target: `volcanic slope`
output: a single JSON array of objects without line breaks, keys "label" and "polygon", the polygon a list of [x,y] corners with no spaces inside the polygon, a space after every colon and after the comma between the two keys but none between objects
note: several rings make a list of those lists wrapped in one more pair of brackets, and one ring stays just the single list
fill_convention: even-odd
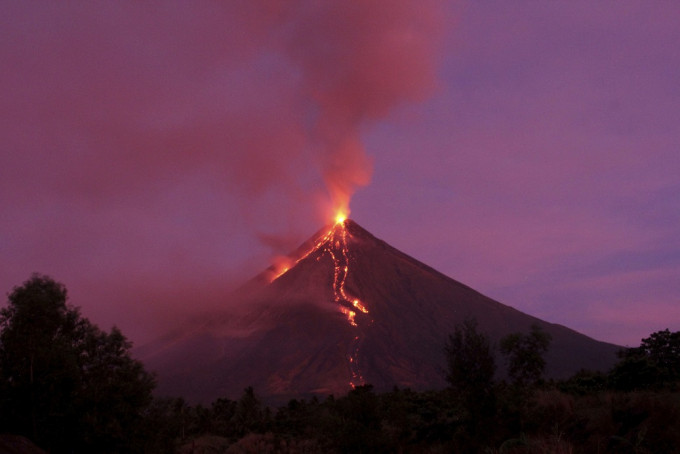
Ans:
[{"label": "volcanic slope", "polygon": [[180,395],[192,401],[209,402],[219,397],[237,398],[246,386],[253,386],[256,392],[271,402],[312,395],[343,394],[356,385],[371,384],[378,390],[388,390],[394,386],[427,389],[443,387],[444,344],[456,325],[468,319],[476,319],[479,330],[488,334],[494,343],[509,333],[529,331],[532,324],[536,324],[552,335],[551,347],[546,356],[546,376],[554,378],[566,377],[581,369],[602,370],[609,368],[616,360],[617,346],[597,341],[563,326],[546,322],[499,303],[419,262],[378,239],[350,219],[321,230],[292,254],[279,269],[270,268],[244,285],[233,298],[243,301],[238,311],[211,316],[139,349],[138,354],[150,369],[158,373],[160,394]]}]

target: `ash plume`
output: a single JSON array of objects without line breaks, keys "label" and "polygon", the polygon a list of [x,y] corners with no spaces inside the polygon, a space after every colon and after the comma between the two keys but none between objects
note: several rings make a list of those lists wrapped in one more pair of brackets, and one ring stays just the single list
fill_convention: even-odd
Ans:
[{"label": "ash plume", "polygon": [[[0,56],[9,69],[0,76],[5,95],[7,134],[5,145],[13,153],[0,171],[0,192],[14,195],[8,204],[21,203],[34,197],[32,187],[14,180],[27,168],[59,198],[80,198],[88,205],[134,200],[198,179],[233,194],[237,201],[228,201],[256,221],[261,221],[260,211],[283,204],[288,211],[318,209],[320,192],[329,194],[334,208],[346,207],[352,193],[371,179],[372,165],[360,138],[365,129],[403,102],[418,101],[428,94],[435,80],[434,59],[443,7],[438,1],[405,0],[327,1],[298,0],[258,1],[168,3],[159,11],[139,3],[110,3],[102,6],[59,4],[37,14],[27,5],[14,4],[1,23],[3,41],[13,45],[0,47]],[[18,151],[32,149],[32,156]]]},{"label": "ash plume", "polygon": [[[349,215],[349,201],[356,189],[370,182],[373,164],[362,143],[362,132],[402,103],[420,101],[429,94],[436,80],[435,62],[443,6],[438,1],[382,0],[351,2],[341,0],[323,1],[299,0],[279,3],[278,8],[262,9],[263,31],[256,41],[257,45],[241,65],[247,72],[259,65],[269,66],[265,74],[276,79],[242,79],[256,100],[246,105],[246,120],[238,120],[225,151],[231,162],[228,168],[231,189],[245,198],[240,208],[247,223],[264,245],[294,244],[300,241],[299,212],[314,207],[323,222],[328,222],[339,210]],[[279,254],[285,251],[280,247],[272,247],[272,252]],[[284,199],[278,210],[273,199]],[[277,218],[277,225],[268,224],[268,218]],[[267,207],[261,213],[257,206],[262,203]]]},{"label": "ash plume", "polygon": [[286,42],[286,53],[302,71],[301,92],[312,104],[315,114],[309,128],[314,149],[334,208],[349,212],[349,200],[356,188],[368,184],[372,171],[372,162],[365,152],[361,139],[361,128],[385,116],[400,103],[420,100],[429,92],[435,79],[433,60],[438,30],[436,18],[441,14],[436,3],[417,1],[390,1],[377,0],[362,2],[331,1],[327,2],[299,1],[292,10]]},{"label": "ash plume", "polygon": [[[352,192],[370,180],[371,164],[360,141],[363,130],[401,103],[420,100],[434,84],[433,60],[441,5],[435,1],[243,0],[224,2],[183,2],[170,0],[158,8],[142,2],[54,3],[48,6],[24,2],[9,3],[0,20],[0,59],[8,70],[0,72],[3,103],[3,164],[0,168],[0,204],[15,215],[10,237],[25,238],[27,229],[42,230],[16,246],[13,254],[26,260],[0,265],[7,289],[38,269],[66,282],[101,281],[115,272],[121,287],[145,296],[120,307],[182,306],[182,298],[145,290],[138,276],[147,281],[180,275],[188,287],[205,285],[205,276],[248,275],[262,263],[243,271],[261,237],[269,244],[296,243],[334,207],[346,205]],[[85,290],[81,299],[94,308],[118,304],[110,293]],[[46,242],[39,260],[28,260],[37,240]],[[131,310],[121,309],[114,317],[137,319]]]}]

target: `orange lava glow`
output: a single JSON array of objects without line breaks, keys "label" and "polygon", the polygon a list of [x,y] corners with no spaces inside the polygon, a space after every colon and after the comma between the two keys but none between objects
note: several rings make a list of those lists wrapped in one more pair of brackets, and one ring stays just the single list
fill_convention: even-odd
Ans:
[{"label": "orange lava glow", "polygon": [[336,214],[335,221],[336,224],[343,224],[347,218],[347,216],[345,212],[341,211]]},{"label": "orange lava glow", "polygon": [[269,278],[269,282],[272,282],[277,279],[288,271],[293,265],[293,261],[288,257],[283,257],[279,256],[274,258],[270,271]]},{"label": "orange lava glow", "polygon": [[[340,309],[341,312],[346,315],[349,322],[352,326],[358,326],[356,323],[355,319],[356,315],[356,312],[341,306]],[[353,361],[353,358],[350,357],[350,361]]]},{"label": "orange lava glow", "polygon": [[[330,246],[327,250],[333,260],[334,268],[334,278],[333,285],[334,299],[340,306],[340,311],[347,316],[347,319],[351,326],[358,327],[356,319],[357,311],[367,314],[369,311],[358,298],[348,296],[346,288],[346,283],[350,268],[350,263],[349,250],[347,245],[348,233],[343,219],[337,221],[331,232],[328,243]],[[347,354],[347,358],[350,370],[350,380],[349,384],[353,389],[357,386],[364,384],[364,379],[360,372],[359,355],[359,346],[361,342],[360,336],[356,335]],[[345,306],[349,304],[351,308]]]},{"label": "orange lava glow", "polygon": [[355,336],[352,344],[350,352],[348,355],[348,360],[350,368],[351,378],[349,384],[353,390],[358,386],[363,385],[365,382],[363,377],[360,372],[359,367],[358,361],[360,338],[359,336]]},{"label": "orange lava glow", "polygon": [[[346,318],[349,324],[358,329],[357,314],[368,314],[369,310],[359,299],[348,294],[346,287],[347,278],[350,272],[350,255],[348,247],[348,230],[345,222],[347,218],[345,212],[339,211],[336,217],[335,223],[314,245],[310,250],[293,262],[284,263],[276,267],[272,281],[286,273],[294,264],[303,260],[317,250],[330,255],[333,263],[333,282],[332,286],[334,302],[338,304],[338,309]],[[365,384],[359,369],[359,347],[362,339],[357,335],[353,340],[347,353],[347,359],[351,377],[349,383],[352,388]]]},{"label": "orange lava glow", "polygon": [[368,313],[368,311],[361,303],[358,299],[354,299],[352,302],[352,305],[363,313]]},{"label": "orange lava glow", "polygon": [[289,268],[285,267],[283,268],[275,271],[271,281],[275,280],[279,277],[287,272]]}]

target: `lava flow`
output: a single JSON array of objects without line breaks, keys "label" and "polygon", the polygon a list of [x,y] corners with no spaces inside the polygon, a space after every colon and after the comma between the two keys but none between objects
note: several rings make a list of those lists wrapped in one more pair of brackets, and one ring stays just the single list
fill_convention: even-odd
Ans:
[{"label": "lava flow", "polygon": [[[334,271],[333,278],[333,289],[334,301],[339,305],[339,309],[346,317],[351,326],[358,327],[356,318],[358,312],[368,314],[368,310],[359,299],[348,294],[346,288],[346,283],[350,267],[349,249],[347,244],[348,236],[346,225],[346,215],[338,214],[334,226],[316,242],[313,248],[294,262],[298,263],[316,251],[329,254],[333,262]],[[356,334],[348,350],[347,356],[351,375],[350,384],[352,388],[365,383],[359,369],[359,348],[362,339]],[[290,264],[285,264],[274,278],[274,280],[287,272],[291,268]]]},{"label": "lava flow", "polygon": [[[340,303],[340,310],[346,315],[349,322],[352,326],[357,327],[356,319],[357,311],[367,314],[369,312],[359,299],[348,295],[345,286],[349,270],[349,253],[347,245],[347,232],[344,216],[338,216],[335,226],[331,229],[326,251],[330,254],[334,264],[334,274],[333,289],[335,302]],[[359,348],[361,341],[360,336],[356,335],[347,354],[351,375],[350,384],[352,388],[365,383],[359,369]]]}]

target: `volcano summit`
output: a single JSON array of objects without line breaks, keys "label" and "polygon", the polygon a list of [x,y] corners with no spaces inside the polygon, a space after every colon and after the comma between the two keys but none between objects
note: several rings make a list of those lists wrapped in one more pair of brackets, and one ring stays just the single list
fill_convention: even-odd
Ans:
[{"label": "volcano summit", "polygon": [[566,377],[581,369],[605,370],[615,363],[617,346],[597,341],[563,326],[546,322],[495,301],[423,264],[378,239],[351,220],[340,220],[313,236],[277,266],[270,267],[239,289],[233,297],[244,302],[238,311],[216,315],[182,329],[140,349],[139,354],[150,369],[159,372],[159,393],[183,396],[191,400],[208,402],[219,397],[236,398],[246,386],[253,386],[258,394],[272,401],[311,395],[343,394],[356,385],[372,383],[379,392],[395,386],[428,389],[443,387],[444,343],[457,325],[468,319],[476,319],[480,331],[487,333],[493,342],[512,332],[528,332],[534,323],[553,336],[551,346],[546,356],[546,375],[553,378]]}]

